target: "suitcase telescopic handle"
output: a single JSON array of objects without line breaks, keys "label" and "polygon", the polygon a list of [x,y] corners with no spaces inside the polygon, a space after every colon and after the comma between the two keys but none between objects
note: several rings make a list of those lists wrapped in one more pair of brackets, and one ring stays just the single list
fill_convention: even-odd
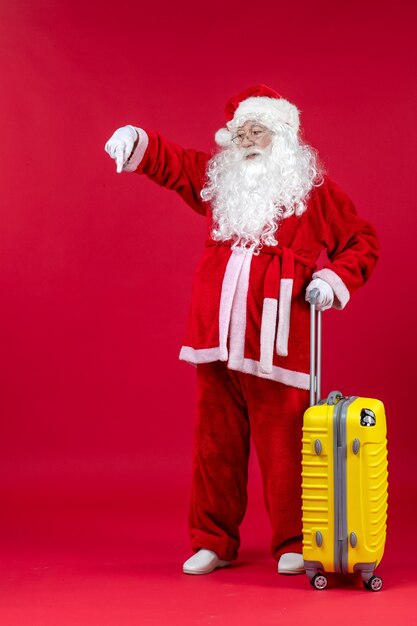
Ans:
[{"label": "suitcase telescopic handle", "polygon": [[314,289],[309,293],[310,311],[310,407],[316,404],[320,401],[321,389],[321,371],[322,349],[322,318],[321,311],[316,310],[316,305],[319,294],[319,289]]}]

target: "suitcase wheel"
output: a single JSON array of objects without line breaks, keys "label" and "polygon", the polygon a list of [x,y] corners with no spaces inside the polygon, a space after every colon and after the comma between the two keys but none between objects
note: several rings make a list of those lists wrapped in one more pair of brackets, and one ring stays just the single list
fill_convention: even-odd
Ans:
[{"label": "suitcase wheel", "polygon": [[369,590],[375,592],[377,592],[381,590],[383,586],[383,580],[378,576],[372,576],[366,583],[364,580],[364,587]]},{"label": "suitcase wheel", "polygon": [[328,584],[328,582],[327,577],[323,574],[316,574],[310,581],[310,583],[314,588],[318,590],[322,590],[326,588]]}]

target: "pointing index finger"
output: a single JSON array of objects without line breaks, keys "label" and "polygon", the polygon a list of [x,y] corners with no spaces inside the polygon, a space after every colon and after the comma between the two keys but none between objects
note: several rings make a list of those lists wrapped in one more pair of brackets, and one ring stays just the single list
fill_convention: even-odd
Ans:
[{"label": "pointing index finger", "polygon": [[116,152],[116,159],[117,173],[121,173],[122,171],[123,166],[124,162],[124,156],[123,151],[122,149],[118,149]]}]

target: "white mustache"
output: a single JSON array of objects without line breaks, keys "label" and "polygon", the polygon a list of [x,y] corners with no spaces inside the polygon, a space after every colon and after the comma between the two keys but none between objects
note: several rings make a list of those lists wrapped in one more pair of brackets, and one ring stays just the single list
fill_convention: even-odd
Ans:
[{"label": "white mustache", "polygon": [[252,155],[262,155],[264,151],[258,148],[249,147],[242,150],[242,158],[244,159]]}]

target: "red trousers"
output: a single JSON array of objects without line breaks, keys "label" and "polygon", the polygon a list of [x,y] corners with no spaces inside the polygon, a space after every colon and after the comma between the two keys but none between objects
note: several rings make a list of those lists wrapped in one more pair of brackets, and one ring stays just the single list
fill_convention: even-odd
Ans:
[{"label": "red trousers", "polygon": [[248,465],[251,435],[258,456],[263,482],[265,504],[272,526],[272,554],[277,560],[283,552],[301,552],[301,445],[303,412],[308,406],[309,392],[255,376],[230,370],[221,362],[197,365],[197,416],[194,434],[193,481],[189,523],[192,548],[196,551],[201,548],[212,549],[222,560],[236,559],[240,542],[239,528],[246,512]]}]

